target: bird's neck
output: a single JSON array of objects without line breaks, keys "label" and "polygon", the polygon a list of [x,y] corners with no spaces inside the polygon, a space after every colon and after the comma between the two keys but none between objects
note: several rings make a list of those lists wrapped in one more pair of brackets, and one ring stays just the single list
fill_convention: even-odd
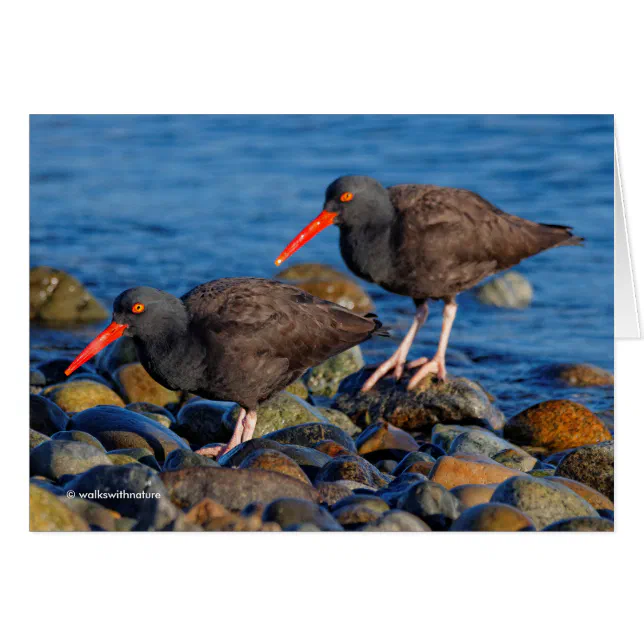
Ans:
[{"label": "bird's neck", "polygon": [[340,247],[343,258],[348,267],[357,275],[363,279],[377,283],[384,283],[388,281],[391,264],[391,238],[395,217],[394,208],[388,203],[389,208],[381,204],[377,209],[373,209],[369,215],[347,225],[342,225],[340,229]]}]

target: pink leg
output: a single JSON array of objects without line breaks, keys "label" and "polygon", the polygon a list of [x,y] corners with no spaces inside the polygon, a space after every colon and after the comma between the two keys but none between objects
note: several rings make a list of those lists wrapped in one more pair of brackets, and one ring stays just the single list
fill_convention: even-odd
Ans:
[{"label": "pink leg", "polygon": [[233,434],[228,444],[224,446],[208,447],[197,450],[196,453],[201,455],[217,457],[226,453],[238,445],[242,440],[242,434],[244,427],[244,423],[247,413],[244,408],[240,408],[240,412],[234,430]]},{"label": "pink leg", "polygon": [[426,320],[428,315],[428,306],[426,301],[417,307],[413,322],[408,332],[396,351],[391,357],[380,365],[369,378],[362,387],[362,391],[369,391],[385,374],[394,368],[394,376],[397,380],[402,376],[407,356],[417,333]]},{"label": "pink leg", "polygon": [[412,389],[426,376],[431,373],[436,373],[439,380],[445,380],[446,376],[446,368],[445,359],[448,342],[453,323],[456,316],[457,308],[456,301],[452,298],[445,300],[442,328],[437,352],[432,360],[426,361],[410,380],[408,386],[408,390]]},{"label": "pink leg", "polygon": [[257,420],[257,412],[254,410],[250,410],[246,415],[244,419],[243,426],[243,432],[241,442],[245,442],[252,439]]}]

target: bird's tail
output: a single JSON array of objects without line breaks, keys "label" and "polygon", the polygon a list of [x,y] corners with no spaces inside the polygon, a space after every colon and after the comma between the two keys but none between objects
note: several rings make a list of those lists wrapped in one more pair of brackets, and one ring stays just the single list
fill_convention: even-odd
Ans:
[{"label": "bird's tail", "polygon": [[551,247],[566,246],[577,246],[582,245],[586,238],[574,235],[572,227],[568,226],[548,224],[539,224],[542,226],[551,230],[552,233],[555,233],[558,238]]},{"label": "bird's tail", "polygon": [[375,324],[374,329],[370,334],[370,337],[375,336],[390,337],[389,328],[383,325],[375,313],[366,313],[363,317],[367,319],[371,319]]}]

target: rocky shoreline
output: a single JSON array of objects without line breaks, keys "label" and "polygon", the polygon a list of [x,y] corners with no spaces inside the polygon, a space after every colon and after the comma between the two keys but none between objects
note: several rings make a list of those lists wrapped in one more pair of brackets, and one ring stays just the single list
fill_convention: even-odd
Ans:
[{"label": "rocky shoreline", "polygon": [[[453,378],[442,384],[428,378],[413,392],[406,391],[407,373],[399,383],[384,378],[373,391],[362,393],[359,388],[369,372],[357,347],[320,365],[260,408],[255,436],[216,461],[194,452],[207,445],[226,443],[232,432],[239,406],[169,391],[151,379],[139,363],[130,339],[122,338],[68,379],[63,375],[69,361],[57,358],[35,364],[30,374],[30,528],[34,531],[447,531],[613,531],[614,483],[613,437],[608,414],[599,415],[572,400],[547,400],[506,419],[482,385],[466,378]],[[39,292],[32,293],[32,319],[41,322],[62,309],[66,320],[104,314],[87,293],[72,287],[75,299],[71,304],[53,298],[68,281],[59,273],[39,268],[31,281]],[[548,375],[572,386],[612,386],[612,375],[591,365],[553,365]],[[280,277],[315,284],[323,297],[348,297],[333,274],[316,277],[305,272]],[[361,297],[360,306],[372,305]]]}]

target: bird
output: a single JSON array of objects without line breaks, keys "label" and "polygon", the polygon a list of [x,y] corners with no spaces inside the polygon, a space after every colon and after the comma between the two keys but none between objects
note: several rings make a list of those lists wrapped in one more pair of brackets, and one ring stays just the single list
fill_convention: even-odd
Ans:
[{"label": "bird", "polygon": [[389,335],[375,314],[358,315],[341,306],[306,293],[294,286],[268,279],[245,277],[217,279],[197,286],[179,298],[156,288],[140,286],[123,291],[114,301],[112,322],[78,355],[64,373],[68,376],[121,335],[133,338],[140,362],[151,377],[166,388],[192,393],[207,399],[239,403],[241,408],[232,437],[227,445],[202,448],[197,453],[217,457],[252,438],[256,423],[258,406],[299,378],[311,367],[374,336]]},{"label": "bird", "polygon": [[[416,369],[406,387],[413,390],[428,374],[435,374],[439,381],[447,379],[446,350],[457,310],[456,296],[489,276],[514,266],[524,259],[551,248],[581,244],[585,239],[574,235],[570,226],[537,223],[506,213],[471,190],[424,184],[401,184],[386,188],[377,180],[368,176],[346,175],[336,179],[327,187],[323,211],[289,243],[275,261],[277,267],[321,231],[333,224],[340,228],[340,252],[348,268],[359,277],[392,293],[412,298],[416,309],[412,325],[394,354],[374,371],[362,386],[362,391],[369,391],[384,376],[392,370],[395,379],[400,380],[406,368]],[[437,350],[433,358],[423,357],[407,363],[407,357],[417,333],[428,318],[428,300],[442,300],[444,304],[442,326]]]}]

